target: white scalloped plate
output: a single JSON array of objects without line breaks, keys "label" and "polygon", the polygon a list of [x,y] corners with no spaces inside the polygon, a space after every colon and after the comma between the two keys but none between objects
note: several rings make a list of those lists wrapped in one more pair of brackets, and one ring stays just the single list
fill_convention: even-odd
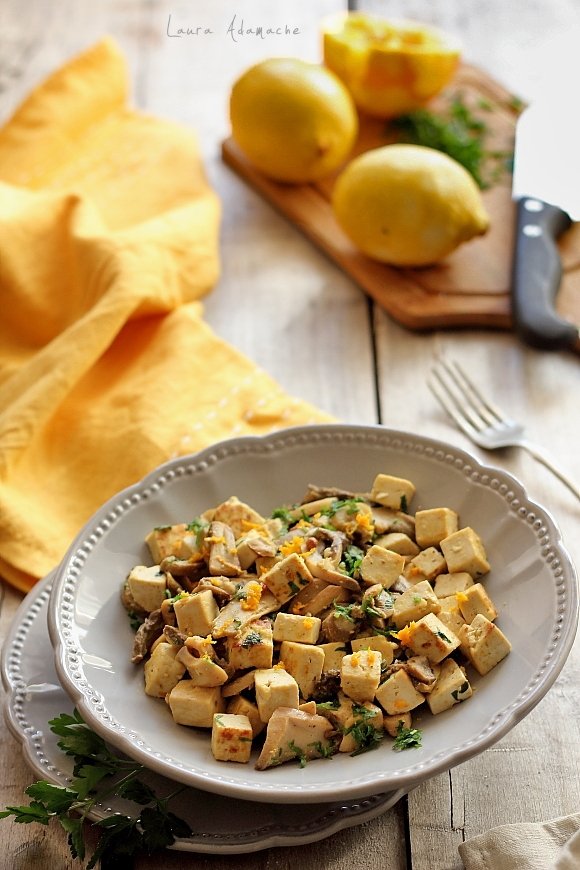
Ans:
[{"label": "white scalloped plate", "polygon": [[[159,773],[204,790],[250,800],[292,803],[360,798],[384,791],[412,788],[421,781],[470,758],[498,740],[534,707],[556,679],[570,650],[577,623],[578,596],[574,570],[555,523],[545,509],[530,501],[519,481],[499,469],[481,465],[471,454],[441,442],[380,427],[328,425],[296,428],[261,438],[232,439],[189,457],[173,460],[107,502],[79,534],[59,569],[49,607],[49,628],[61,682],[90,724],[110,742]],[[483,539],[492,567],[484,582],[500,613],[499,624],[513,644],[513,652],[483,679],[472,675],[475,692],[466,703],[433,718],[428,712],[419,726],[424,729],[422,748],[396,753],[387,740],[376,750],[356,757],[343,755],[304,766],[288,764],[260,773],[251,765],[223,764],[212,759],[207,733],[174,725],[165,704],[144,695],[142,670],[128,661],[132,635],[119,601],[120,584],[132,566],[148,558],[143,538],[152,527],[191,519],[201,511],[234,494],[268,514],[278,505],[299,500],[309,482],[358,490],[368,488],[380,470],[412,479],[418,488],[412,507],[450,506],[459,512],[461,525],[472,525]]]},{"label": "white scalloped plate", "polygon": [[[372,796],[362,800],[311,805],[257,804],[249,801],[237,802],[233,813],[231,799],[190,788],[182,793],[171,808],[190,824],[194,832],[191,838],[177,840],[173,848],[177,850],[204,853],[239,854],[273,847],[302,845],[326,838],[341,830],[373,819],[394,805],[403,795],[403,791]],[[56,737],[48,728],[49,720],[72,710],[71,700],[58,683],[46,621],[52,578],[51,574],[30,592],[16,614],[2,651],[2,680],[7,693],[4,703],[4,718],[12,733],[21,744],[25,759],[38,777],[62,785],[68,784],[72,776],[72,759],[58,750]],[[89,816],[94,821],[118,812],[133,817],[136,804],[117,798],[110,798],[108,804],[97,804]],[[175,790],[175,783],[157,774],[148,774],[143,776],[161,798]]]}]

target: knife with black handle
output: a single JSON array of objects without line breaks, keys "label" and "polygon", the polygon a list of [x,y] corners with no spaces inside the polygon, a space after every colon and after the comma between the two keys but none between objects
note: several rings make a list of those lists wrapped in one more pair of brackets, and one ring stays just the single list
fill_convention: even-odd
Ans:
[{"label": "knife with black handle", "polygon": [[513,324],[516,332],[528,345],[551,350],[572,348],[580,340],[578,327],[558,314],[555,305],[562,277],[562,267],[557,240],[570,226],[574,217],[580,216],[580,177],[577,170],[577,154],[573,164],[572,143],[580,141],[580,132],[576,129],[576,139],[569,130],[562,132],[562,116],[534,105],[524,111],[517,124],[514,166],[513,196],[516,201],[516,228],[511,290]]}]

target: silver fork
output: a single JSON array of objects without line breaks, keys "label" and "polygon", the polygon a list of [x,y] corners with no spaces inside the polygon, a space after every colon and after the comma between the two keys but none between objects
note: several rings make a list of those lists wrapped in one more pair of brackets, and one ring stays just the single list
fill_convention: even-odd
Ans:
[{"label": "silver fork", "polygon": [[486,450],[493,450],[504,447],[515,446],[521,447],[546,467],[580,500],[580,490],[565,472],[559,469],[549,455],[524,437],[524,427],[510,418],[492,402],[485,398],[456,362],[439,355],[431,370],[427,383],[431,391],[458,426],[471,440]]}]

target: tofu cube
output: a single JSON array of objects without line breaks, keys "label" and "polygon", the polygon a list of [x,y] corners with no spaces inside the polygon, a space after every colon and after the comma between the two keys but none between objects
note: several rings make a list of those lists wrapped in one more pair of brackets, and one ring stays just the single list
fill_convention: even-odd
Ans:
[{"label": "tofu cube", "polygon": [[135,566],[130,572],[127,579],[129,590],[136,604],[148,612],[158,610],[165,599],[166,583],[166,573],[160,570],[159,565],[155,565],[151,567]]},{"label": "tofu cube", "polygon": [[240,628],[235,634],[227,636],[226,645],[228,660],[231,666],[237,670],[252,668],[272,668],[273,654],[273,635],[271,623],[266,619],[260,619],[248,623]]},{"label": "tofu cube", "polygon": [[392,674],[379,688],[376,693],[376,699],[384,710],[390,715],[405,713],[421,705],[426,698],[416,690],[411,679],[407,673],[401,669]]},{"label": "tofu cube", "polygon": [[171,711],[174,721],[178,724],[194,727],[212,728],[214,714],[225,712],[225,703],[219,687],[202,687],[193,685],[191,680],[182,680],[171,690],[166,699]]},{"label": "tofu cube", "polygon": [[279,612],[276,616],[273,629],[273,639],[276,641],[291,641],[299,643],[316,644],[319,636],[322,622],[320,618],[311,616],[304,616],[287,613]]},{"label": "tofu cube", "polygon": [[174,556],[178,558],[182,558],[182,542],[187,533],[187,526],[183,523],[180,524],[159,526],[155,528],[146,536],[145,541],[151,554],[153,561],[158,564],[164,559],[170,556]]},{"label": "tofu cube", "polygon": [[211,750],[215,759],[221,761],[233,761],[243,763],[247,763],[250,759],[253,735],[252,728],[249,718],[243,714],[226,713],[214,713],[211,740]]},{"label": "tofu cube", "polygon": [[450,629],[454,634],[458,636],[459,631],[466,621],[463,617],[460,611],[456,595],[452,595],[445,598],[440,598],[439,601],[441,608],[437,615],[440,621]]},{"label": "tofu cube", "polygon": [[280,603],[284,603],[309,583],[313,578],[302,557],[296,553],[291,553],[261,575],[260,579],[268,588]]},{"label": "tofu cube", "polygon": [[333,671],[336,670],[340,671],[342,664],[342,660],[349,650],[345,642],[342,641],[338,642],[331,642],[319,644],[319,648],[323,650],[324,654],[323,672]]},{"label": "tofu cube", "polygon": [[292,675],[282,668],[276,666],[269,669],[259,669],[255,671],[254,681],[257,705],[262,722],[268,722],[275,710],[280,707],[288,707],[297,709],[299,705],[299,688],[298,684]]},{"label": "tofu cube", "polygon": [[393,662],[394,649],[396,645],[387,640],[387,638],[381,635],[372,635],[351,640],[351,648],[353,653],[365,649],[378,650],[381,654],[383,665],[389,665]]},{"label": "tofu cube", "polygon": [[432,714],[436,715],[449,709],[456,704],[472,696],[472,689],[464,671],[453,659],[447,659],[441,665],[440,672],[434,687],[426,699]]},{"label": "tofu cube", "polygon": [[210,687],[220,686],[227,682],[228,678],[226,671],[215,662],[209,655],[195,656],[184,646],[177,653],[176,659],[185,666],[194,685]]},{"label": "tofu cube", "polygon": [[415,486],[411,481],[382,473],[377,475],[373,483],[371,493],[371,500],[384,506],[397,510],[407,511],[415,493]]},{"label": "tofu cube", "polygon": [[418,620],[429,613],[438,613],[440,609],[440,604],[429,582],[424,580],[411,587],[394,600],[393,620],[397,629],[401,629],[409,622]]},{"label": "tofu cube", "polygon": [[449,573],[467,572],[475,579],[487,573],[490,569],[482,541],[475,531],[470,527],[465,527],[445,538],[439,543],[446,561]]},{"label": "tofu cube", "polygon": [[302,697],[306,699],[312,696],[316,682],[321,678],[324,661],[324,652],[319,646],[289,641],[285,641],[281,643],[280,658],[289,674],[296,680]]},{"label": "tofu cube", "polygon": [[409,582],[414,584],[424,580],[433,581],[440,574],[447,570],[447,564],[443,555],[435,547],[429,547],[422,551],[416,556],[411,559],[405,567],[403,575]]},{"label": "tofu cube", "polygon": [[441,599],[454,595],[459,592],[463,592],[468,588],[473,585],[474,581],[470,574],[466,572],[458,572],[456,573],[445,573],[438,576],[435,581],[434,590],[437,597]]},{"label": "tofu cube", "polygon": [[416,655],[425,655],[433,663],[440,662],[459,646],[460,640],[449,628],[442,623],[434,613],[429,613],[416,622],[413,622],[398,632],[398,637],[401,643],[411,648]]},{"label": "tofu cube", "polygon": [[351,706],[351,715],[346,718],[343,728],[343,737],[339,745],[339,752],[346,752],[351,753],[357,750],[360,745],[360,741],[357,741],[355,734],[356,725],[360,724],[371,725],[377,733],[377,737],[382,737],[383,733],[383,713],[381,708],[369,702],[362,704],[356,704]]},{"label": "tofu cube", "polygon": [[459,639],[461,643],[461,650],[480,674],[485,675],[511,652],[511,644],[500,629],[496,625],[481,614],[478,614],[470,625],[463,626],[459,634]]},{"label": "tofu cube", "polygon": [[176,646],[170,643],[162,642],[157,644],[150,657],[144,664],[145,693],[152,697],[165,697],[182,678],[186,670],[185,665],[176,658],[178,650]]},{"label": "tofu cube", "polygon": [[382,657],[378,650],[364,649],[343,657],[341,672],[341,688],[345,695],[357,703],[362,704],[373,700],[380,682]]},{"label": "tofu cube", "polygon": [[444,507],[417,511],[415,514],[415,531],[416,541],[421,549],[433,546],[438,546],[442,540],[458,530],[458,516],[456,512],[449,508]]},{"label": "tofu cube", "polygon": [[381,584],[384,588],[388,589],[395,583],[405,567],[405,557],[375,544],[367,552],[363,558],[360,565],[360,574],[365,584],[370,585]]},{"label": "tofu cube", "polygon": [[391,737],[396,738],[398,734],[399,728],[407,729],[411,728],[412,722],[412,718],[410,712],[393,715],[383,714],[383,725],[384,729]]},{"label": "tofu cube", "polygon": [[174,610],[179,630],[188,636],[197,635],[206,636],[212,632],[213,622],[220,611],[210,588],[200,592],[182,597],[174,602]]},{"label": "tofu cube", "polygon": [[420,552],[420,547],[407,534],[400,532],[391,532],[375,538],[374,543],[379,546],[391,551],[407,557],[412,557],[416,555]]},{"label": "tofu cube", "polygon": [[238,695],[228,701],[226,712],[232,714],[243,715],[247,717],[251,725],[253,737],[255,737],[263,731],[266,726],[261,720],[257,706],[250,700],[241,695]]},{"label": "tofu cube", "polygon": [[493,621],[498,615],[497,609],[481,583],[476,583],[463,592],[459,592],[456,597],[460,611],[466,622],[471,624],[476,615],[481,614],[485,616],[488,620]]}]

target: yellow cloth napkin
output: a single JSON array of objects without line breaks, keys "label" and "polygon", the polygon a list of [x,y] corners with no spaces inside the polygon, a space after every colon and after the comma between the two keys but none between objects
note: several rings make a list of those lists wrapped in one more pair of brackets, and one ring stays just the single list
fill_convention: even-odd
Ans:
[{"label": "yellow cloth napkin", "polygon": [[123,56],[113,41],[107,38],[60,69],[33,92],[0,131],[0,561],[0,575],[24,591],[59,562],[76,532],[105,499],[173,456],[195,451],[217,440],[241,434],[261,434],[280,427],[330,419],[307,404],[287,396],[265,372],[219,338],[204,324],[199,299],[211,289],[219,276],[219,201],[205,178],[195,137],[186,128],[133,111],[127,106],[128,78]]}]

